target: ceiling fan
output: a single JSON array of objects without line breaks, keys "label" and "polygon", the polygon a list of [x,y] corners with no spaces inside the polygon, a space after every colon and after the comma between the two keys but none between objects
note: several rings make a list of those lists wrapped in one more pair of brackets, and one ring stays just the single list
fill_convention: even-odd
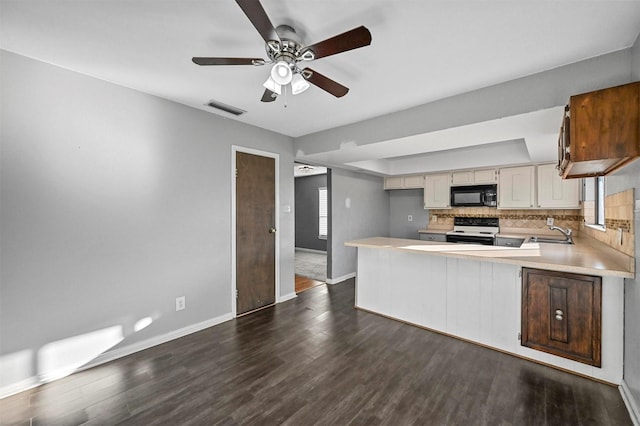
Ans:
[{"label": "ceiling fan", "polygon": [[333,80],[307,67],[303,68],[298,67],[300,62],[306,62],[369,45],[371,41],[371,35],[368,29],[362,26],[353,29],[325,40],[304,47],[296,38],[295,30],[286,24],[274,27],[259,0],[235,0],[265,41],[265,48],[268,59],[254,58],[192,57],[194,64],[205,66],[214,65],[250,65],[259,66],[267,64],[274,64],[269,77],[264,84],[265,90],[261,102],[273,102],[282,92],[282,87],[291,84],[291,94],[296,95],[308,89],[310,83],[337,97],[345,96],[349,89]]}]

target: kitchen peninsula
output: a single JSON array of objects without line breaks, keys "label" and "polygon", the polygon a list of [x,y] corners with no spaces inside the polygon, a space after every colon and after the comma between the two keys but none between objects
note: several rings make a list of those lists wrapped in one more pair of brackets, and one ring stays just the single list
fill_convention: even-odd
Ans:
[{"label": "kitchen peninsula", "polygon": [[[634,259],[588,237],[577,237],[574,245],[535,243],[527,241],[519,248],[475,245],[377,237],[346,242],[345,245],[358,248],[356,295],[356,307],[368,311],[476,343],[525,358],[613,384],[621,384],[623,371],[624,277],[634,277]],[[522,268],[596,276],[601,281],[601,330],[594,330],[598,335],[597,349],[601,354],[601,363],[591,365],[521,345],[522,293]]]}]

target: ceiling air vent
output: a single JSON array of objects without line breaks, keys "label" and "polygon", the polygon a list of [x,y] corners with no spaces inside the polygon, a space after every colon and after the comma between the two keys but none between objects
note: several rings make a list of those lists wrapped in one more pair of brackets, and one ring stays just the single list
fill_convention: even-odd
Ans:
[{"label": "ceiling air vent", "polygon": [[206,105],[213,108],[238,116],[243,114],[247,112],[247,111],[231,106],[215,100],[210,100]]}]

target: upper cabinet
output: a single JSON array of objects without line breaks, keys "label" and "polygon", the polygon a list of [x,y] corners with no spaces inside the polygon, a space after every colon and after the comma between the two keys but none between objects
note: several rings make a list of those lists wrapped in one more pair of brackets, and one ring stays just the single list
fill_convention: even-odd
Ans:
[{"label": "upper cabinet", "polygon": [[505,209],[511,209],[534,208],[535,182],[535,166],[524,166],[522,167],[502,168],[499,173],[498,194],[498,208]]},{"label": "upper cabinet", "polygon": [[492,184],[497,182],[497,173],[496,169],[485,169],[483,170],[470,170],[454,172],[451,175],[451,186],[482,184]]},{"label": "upper cabinet", "polygon": [[640,82],[628,84],[578,95],[572,96],[563,121],[558,144],[559,161],[558,165],[563,178],[574,178],[604,175],[611,173],[634,159],[640,156]]},{"label": "upper cabinet", "polygon": [[580,186],[581,180],[578,179],[564,180],[558,175],[556,165],[550,164],[537,166],[537,208],[565,209],[580,209]]},{"label": "upper cabinet", "polygon": [[413,176],[406,176],[384,177],[384,190],[397,189],[420,189],[424,187],[424,175],[417,175]]},{"label": "upper cabinet", "polygon": [[424,192],[424,208],[450,208],[450,183],[451,173],[444,174],[426,175],[425,177]]}]

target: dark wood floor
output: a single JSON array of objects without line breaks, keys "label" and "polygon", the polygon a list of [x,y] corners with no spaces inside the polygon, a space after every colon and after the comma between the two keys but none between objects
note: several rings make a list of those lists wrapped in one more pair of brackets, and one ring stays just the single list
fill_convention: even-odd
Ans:
[{"label": "dark wood floor", "polygon": [[80,373],[0,401],[1,424],[43,424],[49,425],[106,424],[154,425],[273,424],[303,425],[322,424],[342,425],[411,424],[434,425],[630,425],[631,421],[617,389],[484,348],[354,309],[354,281],[337,285],[316,287],[287,302]]}]

